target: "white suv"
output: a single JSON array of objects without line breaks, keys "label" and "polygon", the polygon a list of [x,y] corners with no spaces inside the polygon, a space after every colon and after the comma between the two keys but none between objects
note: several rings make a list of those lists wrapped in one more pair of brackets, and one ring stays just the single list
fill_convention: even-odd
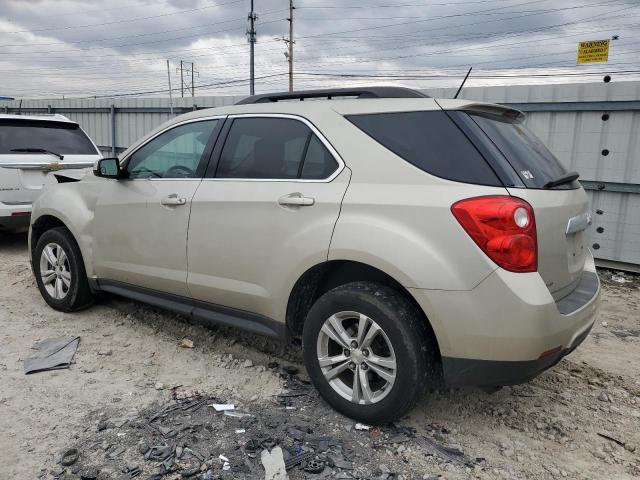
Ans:
[{"label": "white suv", "polygon": [[586,337],[596,318],[600,287],[584,232],[590,222],[587,198],[574,173],[567,173],[549,151],[522,124],[522,113],[502,106],[459,100],[435,100],[408,89],[372,88],[253,96],[234,106],[194,112],[173,119],[125,151],[120,159],[101,159],[93,177],[47,189],[34,206],[30,236],[33,269],[43,298],[54,308],[69,312],[91,304],[94,292],[109,292],[167,308],[204,322],[230,325],[282,339],[301,337],[307,372],[325,399],[338,410],[361,421],[380,424],[401,416],[441,375],[449,385],[497,386],[527,381],[559,361]]},{"label": "white suv", "polygon": [[91,167],[101,156],[96,146],[76,123],[61,115],[43,115],[33,116],[9,114],[0,114],[0,230],[17,230],[28,227],[32,204],[42,189],[47,180],[47,173],[65,169],[86,169]]}]

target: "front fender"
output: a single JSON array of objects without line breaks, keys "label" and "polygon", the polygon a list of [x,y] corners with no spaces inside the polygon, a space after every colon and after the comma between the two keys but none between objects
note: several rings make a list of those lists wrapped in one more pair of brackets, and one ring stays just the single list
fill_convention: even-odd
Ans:
[{"label": "front fender", "polygon": [[42,193],[34,203],[31,218],[31,226],[29,236],[29,251],[31,255],[33,226],[43,217],[50,216],[59,220],[67,227],[78,243],[84,262],[88,278],[94,277],[93,258],[93,247],[94,213],[97,200],[102,189],[103,182],[97,179],[83,181],[56,184],[47,186]]}]

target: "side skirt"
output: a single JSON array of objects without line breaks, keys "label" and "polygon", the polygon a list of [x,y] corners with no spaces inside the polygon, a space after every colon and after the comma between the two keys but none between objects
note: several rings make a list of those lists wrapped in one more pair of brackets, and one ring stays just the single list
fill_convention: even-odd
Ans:
[{"label": "side skirt", "polygon": [[278,322],[270,318],[254,313],[197,300],[116,281],[97,279],[93,279],[91,283],[95,290],[108,292],[178,313],[195,319],[208,326],[217,325],[229,326],[285,341],[288,337],[285,322]]}]

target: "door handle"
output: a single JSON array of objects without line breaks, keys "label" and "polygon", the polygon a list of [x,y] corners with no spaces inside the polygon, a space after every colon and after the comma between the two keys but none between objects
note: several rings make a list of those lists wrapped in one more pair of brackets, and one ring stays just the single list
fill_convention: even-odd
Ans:
[{"label": "door handle", "polygon": [[278,200],[279,205],[286,206],[311,206],[315,204],[315,199],[311,197],[306,197],[299,193],[293,193],[280,197]]},{"label": "door handle", "polygon": [[171,194],[161,199],[160,203],[165,206],[176,206],[185,205],[187,202],[186,198],[180,197],[179,198],[177,194]]}]

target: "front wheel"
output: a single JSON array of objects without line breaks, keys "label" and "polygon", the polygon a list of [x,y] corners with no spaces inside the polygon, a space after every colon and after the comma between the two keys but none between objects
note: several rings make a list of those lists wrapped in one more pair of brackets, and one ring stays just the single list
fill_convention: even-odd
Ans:
[{"label": "front wheel", "polygon": [[436,347],[424,324],[424,320],[414,306],[398,292],[383,285],[367,282],[355,282],[338,287],[324,294],[312,307],[307,317],[303,332],[304,361],[310,377],[321,394],[335,409],[352,418],[371,424],[385,424],[398,418],[412,407],[428,383],[436,378]]},{"label": "front wheel", "polygon": [[69,312],[81,309],[92,303],[93,296],[89,287],[82,257],[78,246],[74,238],[66,228],[58,227],[49,230],[42,234],[37,243],[33,253],[33,267],[38,287],[43,298],[54,309],[65,312]]}]

